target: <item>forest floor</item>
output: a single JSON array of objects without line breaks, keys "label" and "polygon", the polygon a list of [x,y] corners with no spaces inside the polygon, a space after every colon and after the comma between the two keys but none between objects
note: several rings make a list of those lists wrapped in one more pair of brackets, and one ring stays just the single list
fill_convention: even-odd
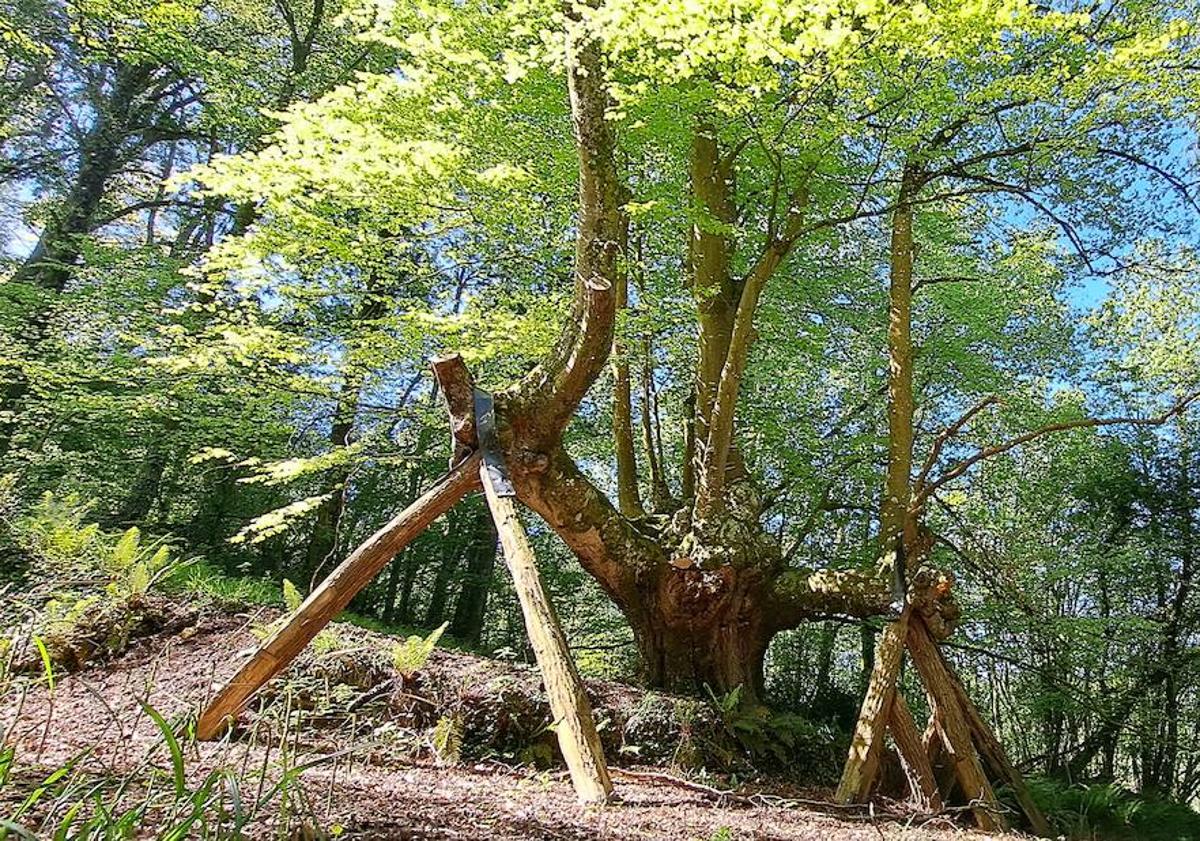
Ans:
[{"label": "forest floor", "polygon": [[[764,839],[963,839],[992,837],[970,832],[947,817],[914,817],[894,808],[845,810],[832,805],[828,789],[802,789],[781,784],[730,797],[675,782],[675,773],[640,765],[637,776],[614,774],[618,803],[602,810],[579,808],[563,772],[491,760],[448,763],[397,746],[396,727],[380,725],[356,689],[342,707],[359,712],[322,727],[318,709],[301,718],[301,695],[289,696],[270,729],[264,706],[233,738],[210,744],[185,742],[174,766],[165,739],[144,704],[176,723],[186,720],[254,648],[263,616],[201,609],[189,625],[140,639],[118,658],[59,678],[52,690],[43,682],[28,681],[19,693],[11,687],[0,700],[0,734],[15,753],[7,784],[0,785],[0,816],[23,814],[22,820],[39,838],[59,817],[49,813],[66,801],[46,796],[22,810],[49,774],[70,764],[72,776],[96,780],[96,791],[121,780],[120,797],[144,796],[143,803],[155,802],[153,791],[175,787],[176,792],[194,792],[214,769],[228,769],[239,785],[228,790],[246,812],[245,837],[326,837],[396,839]],[[178,799],[139,812],[139,836],[154,837],[182,815]],[[466,671],[496,662],[454,652],[438,651],[430,667]],[[257,799],[270,805],[252,810],[243,804]],[[178,837],[200,835],[199,822]],[[92,795],[96,804],[110,795]]]}]

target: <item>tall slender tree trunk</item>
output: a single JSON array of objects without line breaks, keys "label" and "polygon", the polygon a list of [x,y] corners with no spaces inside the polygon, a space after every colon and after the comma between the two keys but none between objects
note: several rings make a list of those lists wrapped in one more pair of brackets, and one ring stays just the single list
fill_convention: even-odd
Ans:
[{"label": "tall slender tree trunk", "polygon": [[[353,318],[351,340],[341,361],[343,384],[337,400],[329,437],[329,443],[332,451],[344,450],[348,446],[357,418],[362,390],[364,386],[364,375],[353,356],[353,342],[361,331],[386,313],[386,304],[377,294],[378,281],[372,276],[365,285],[365,298],[358,306]],[[304,562],[305,576],[312,586],[326,564],[332,560],[337,550],[338,536],[346,500],[346,484],[350,476],[349,465],[342,465],[336,469],[330,479],[326,498],[317,509],[312,532],[306,550]],[[424,448],[418,442],[418,452]],[[425,436],[426,432],[423,428],[420,436]]]},{"label": "tall slender tree trunk", "polygon": [[697,125],[692,138],[690,165],[691,190],[697,216],[691,232],[689,265],[692,294],[696,304],[699,329],[698,352],[693,423],[696,443],[693,470],[698,478],[703,476],[712,415],[722,371],[726,360],[732,335],[738,291],[730,274],[732,245],[728,233],[735,220],[731,162],[723,161],[713,125],[702,121]]},{"label": "tall slender tree trunk", "polygon": [[[614,331],[612,358],[614,389],[612,410],[614,447],[617,471],[618,508],[625,517],[637,517],[645,514],[639,493],[632,418],[631,378],[627,343],[619,329]],[[616,272],[614,287],[615,307],[619,317],[628,308],[628,270],[623,267]],[[622,212],[619,247],[628,260],[629,218]]]},{"label": "tall slender tree trunk", "polygon": [[457,639],[468,644],[477,644],[481,639],[494,570],[498,537],[494,520],[486,507],[480,507],[474,514],[474,522],[471,541],[468,548],[464,573],[449,633]]},{"label": "tall slender tree trunk", "polygon": [[888,379],[888,457],[884,491],[880,510],[881,544],[885,546],[900,536],[908,546],[915,543],[915,523],[908,512],[911,495],[915,401],[913,389],[914,352],[911,333],[914,259],[913,200],[919,185],[919,174],[910,166],[905,166],[896,208],[893,212],[890,251],[888,339],[889,354]]},{"label": "tall slender tree trunk", "polygon": [[657,410],[658,403],[654,382],[653,361],[650,346],[650,340],[648,337],[643,344],[643,359],[641,383],[641,423],[643,448],[650,473],[649,479],[652,509],[657,512],[667,512],[672,506],[671,494],[664,471],[664,456],[661,437],[660,421]]},{"label": "tall slender tree trunk", "polygon": [[396,617],[396,601],[402,566],[398,558],[393,558],[390,562],[385,587],[382,615],[384,622],[390,624],[394,622]]},{"label": "tall slender tree trunk", "polygon": [[117,513],[116,520],[120,525],[133,525],[142,523],[159,499],[163,476],[170,453],[168,445],[161,441],[154,441],[150,446],[142,461],[134,484],[128,496]]},{"label": "tall slender tree trunk", "polygon": [[[317,508],[312,531],[305,551],[304,566],[304,577],[309,583],[310,588],[321,575],[325,566],[333,557],[337,549],[339,529],[345,506],[346,491],[345,484],[349,476],[348,466],[340,466],[332,477],[327,497]],[[362,384],[359,376],[347,375],[339,398],[329,438],[330,447],[335,451],[347,448],[355,424]]]},{"label": "tall slender tree trunk", "polygon": [[[42,232],[33,250],[1,291],[6,295],[20,296],[21,325],[18,340],[27,354],[37,357],[47,352],[44,346],[50,334],[50,321],[56,300],[66,288],[82,252],[83,238],[93,230],[106,185],[125,160],[124,146],[130,139],[130,127],[138,96],[144,91],[151,76],[150,68],[139,65],[120,65],[117,70],[111,94],[98,106],[95,122],[82,141],[79,167],[71,186]],[[0,417],[9,417],[8,423],[0,422],[0,458],[10,449],[15,431],[15,419],[31,386],[23,370],[18,367],[5,375],[7,381],[0,391]]]}]

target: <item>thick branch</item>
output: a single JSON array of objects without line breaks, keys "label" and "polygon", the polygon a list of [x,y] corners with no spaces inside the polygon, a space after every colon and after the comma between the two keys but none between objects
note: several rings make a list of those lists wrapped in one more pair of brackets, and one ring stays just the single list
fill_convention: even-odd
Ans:
[{"label": "thick branch", "polygon": [[911,491],[911,473],[914,436],[913,421],[915,409],[913,386],[914,355],[911,336],[911,316],[914,261],[913,214],[912,200],[921,184],[920,174],[912,165],[906,165],[896,208],[892,216],[888,335],[888,458],[885,485],[880,514],[881,538],[887,542],[905,529]]},{"label": "thick branch", "polygon": [[636,583],[638,576],[651,572],[666,563],[666,555],[656,541],[638,531],[629,520],[614,508],[604,493],[581,472],[568,453],[559,446],[550,454],[545,469],[537,471],[514,471],[513,478],[520,500],[542,517],[578,558],[583,568],[597,580],[619,606],[627,610],[638,605]]},{"label": "thick branch", "polygon": [[[614,447],[617,472],[618,505],[621,513],[628,517],[635,517],[645,514],[639,494],[632,416],[631,380],[628,350],[621,336],[614,331],[613,352],[613,383],[614,389],[612,415]],[[627,309],[628,276],[626,266],[621,266],[616,273],[615,284],[615,309],[619,312]],[[629,220],[626,213],[621,213],[620,235],[621,252],[627,257]]]},{"label": "thick branch", "polygon": [[790,252],[803,227],[804,212],[808,202],[808,192],[803,188],[792,198],[784,233],[770,243],[743,282],[728,347],[721,368],[716,397],[711,414],[696,505],[697,515],[702,517],[720,506],[733,439],[734,417],[737,398],[753,338],[753,321],[762,292],[767,282]]},{"label": "thick branch", "polygon": [[689,161],[693,212],[697,217],[693,224],[689,244],[689,266],[691,290],[696,307],[699,333],[694,415],[692,432],[696,446],[691,452],[694,460],[689,469],[702,472],[712,415],[722,371],[731,341],[734,320],[736,291],[730,272],[732,244],[726,229],[734,223],[736,212],[732,198],[732,173],[723,168],[713,126],[701,121],[694,130]]},{"label": "thick branch", "polygon": [[[839,616],[863,619],[878,616],[895,616],[895,604],[890,577],[873,570],[795,570],[784,571],[772,584],[768,614],[772,626],[777,630],[793,628],[806,621]],[[961,612],[950,591],[950,579],[942,574],[923,569],[914,576],[908,592],[908,602],[940,639],[949,635]]]},{"label": "thick branch", "polygon": [[614,322],[614,284],[619,233],[618,181],[614,159],[614,136],[605,115],[609,103],[599,46],[593,39],[580,44],[568,72],[570,103],[579,167],[579,209],[574,271],[574,298],[571,315],[553,352],[515,387],[515,400],[526,423],[546,442],[556,441],[590,387],[602,372],[611,348]]}]

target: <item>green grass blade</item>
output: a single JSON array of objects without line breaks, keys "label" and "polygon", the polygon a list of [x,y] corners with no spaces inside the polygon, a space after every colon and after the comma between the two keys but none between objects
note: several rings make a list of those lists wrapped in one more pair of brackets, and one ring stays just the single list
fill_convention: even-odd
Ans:
[{"label": "green grass blade", "polygon": [[50,693],[54,691],[55,685],[53,666],[48,650],[40,636],[34,635],[33,640],[40,656],[44,672]]},{"label": "green grass blade", "polygon": [[146,713],[154,722],[162,734],[170,752],[173,771],[175,791],[177,798],[183,798],[187,794],[184,758],[180,745],[172,729],[159,712],[146,702],[142,700],[141,705]]}]

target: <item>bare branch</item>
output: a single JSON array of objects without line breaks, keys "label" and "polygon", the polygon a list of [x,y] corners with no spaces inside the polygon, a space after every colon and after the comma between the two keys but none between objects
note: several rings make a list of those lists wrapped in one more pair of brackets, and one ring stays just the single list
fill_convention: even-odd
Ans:
[{"label": "bare branch", "polygon": [[918,494],[924,486],[931,470],[946,443],[953,437],[975,416],[986,408],[999,402],[995,395],[989,395],[971,408],[943,430],[936,438],[923,464],[916,481],[915,486]]},{"label": "bare branch", "polygon": [[1159,415],[1147,418],[1128,417],[1106,418],[1086,418],[1049,424],[1027,432],[1001,443],[990,446],[959,462],[933,482],[921,488],[914,497],[912,509],[919,509],[929,496],[948,483],[961,476],[972,467],[980,462],[1052,433],[1076,429],[1125,425],[1158,426],[1180,414],[1200,398],[1200,391],[1196,391],[1179,400],[1171,408]]}]

